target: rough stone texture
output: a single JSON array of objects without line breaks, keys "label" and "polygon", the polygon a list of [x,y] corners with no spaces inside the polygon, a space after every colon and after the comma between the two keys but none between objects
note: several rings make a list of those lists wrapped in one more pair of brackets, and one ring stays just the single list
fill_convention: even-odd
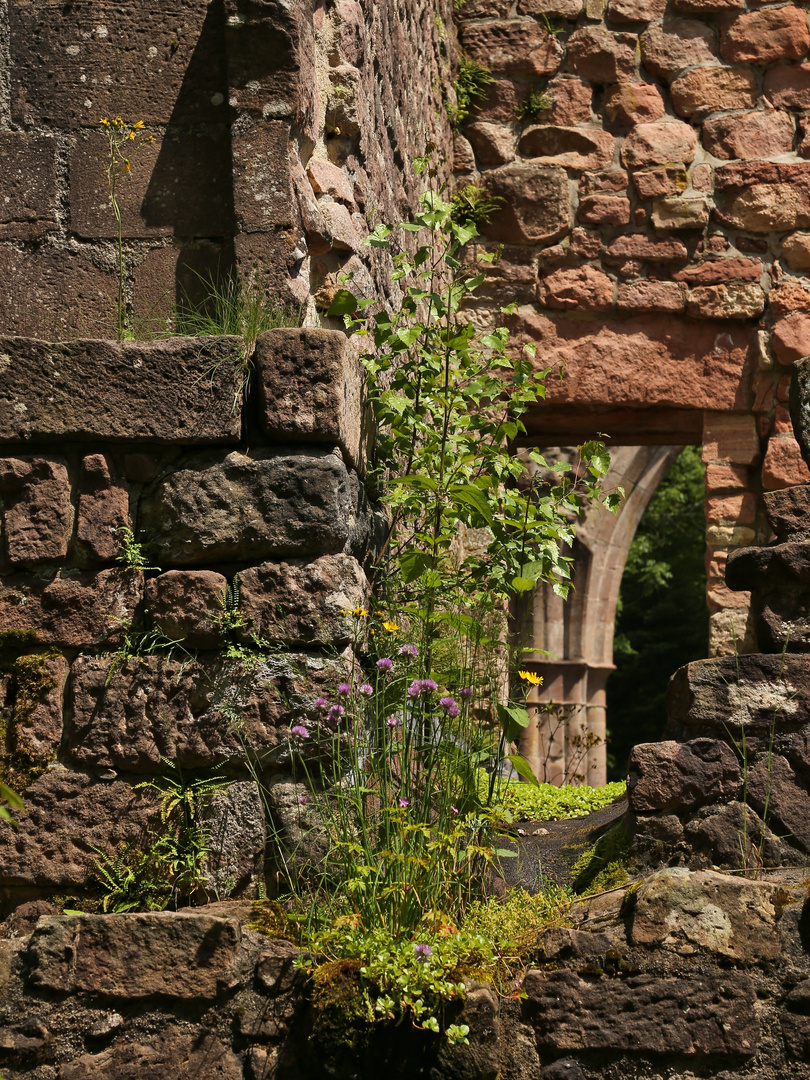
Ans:
[{"label": "rough stone texture", "polygon": [[82,1080],[91,1074],[98,1080],[163,1080],[169,1071],[179,1080],[200,1080],[204,1076],[213,1080],[242,1080],[243,1072],[239,1057],[216,1036],[203,1032],[189,1035],[177,1030],[149,1037],[145,1042],[122,1043],[98,1053],[87,1053],[60,1067],[60,1080]]},{"label": "rough stone texture", "polygon": [[797,271],[810,269],[810,233],[796,233],[785,238],[782,247],[782,258],[788,268]]},{"label": "rough stone texture", "polygon": [[94,454],[85,456],[81,468],[77,525],[77,539],[86,556],[99,561],[111,561],[119,555],[122,546],[118,530],[129,524],[129,494],[127,486],[120,482],[114,482],[113,467],[108,455]]},{"label": "rough stone texture", "polygon": [[[794,538],[798,535],[806,535],[808,522],[804,518],[798,530],[789,532],[792,538],[789,542],[765,547],[747,547],[730,553],[726,565],[726,581],[732,589],[773,588],[794,590],[800,585],[810,584],[810,544]],[[775,495],[790,495],[794,492],[803,492],[803,488],[788,488],[781,492],[767,493],[771,498]],[[791,508],[789,506],[782,522],[790,521]]]},{"label": "rough stone texture", "polygon": [[13,706],[6,733],[6,748],[11,747],[10,760],[13,769],[15,761],[21,758],[26,764],[44,767],[54,760],[62,739],[63,697],[68,668],[65,656],[47,653],[26,655],[17,658],[12,668]]},{"label": "rough stone texture", "polygon": [[765,490],[770,491],[810,482],[810,470],[802,458],[799,444],[792,434],[775,434],[769,441],[762,468],[762,483]]},{"label": "rough stone texture", "polygon": [[687,249],[679,240],[654,238],[638,234],[632,234],[620,237],[609,244],[606,257],[606,262],[622,262],[626,260],[635,260],[656,263],[672,263],[684,261],[687,256]]},{"label": "rough stone texture", "polygon": [[208,833],[208,851],[205,868],[211,892],[216,895],[258,896],[263,882],[264,858],[266,832],[261,791],[254,780],[238,780],[215,792],[201,808],[199,816],[201,823]]},{"label": "rough stone texture", "polygon": [[535,76],[554,74],[560,66],[562,50],[555,37],[537,22],[527,20],[509,20],[488,25],[471,25],[464,27],[461,36],[463,47],[471,56],[484,60],[492,72],[507,74],[523,74]]},{"label": "rough stone texture", "polygon": [[765,306],[765,295],[760,285],[750,284],[718,284],[720,285],[699,286],[689,291],[687,298],[687,314],[697,318],[722,319],[747,319],[756,318],[763,313]]},{"label": "rough stone texture", "polygon": [[650,73],[671,79],[681,70],[714,60],[716,53],[716,39],[714,31],[704,23],[688,20],[673,20],[666,25],[655,25],[645,30],[640,39],[641,60]]},{"label": "rough stone texture", "polygon": [[38,240],[55,228],[56,178],[55,158],[56,140],[51,136],[5,131],[0,138],[0,174],[4,179],[4,196],[0,211],[0,237],[27,241]]},{"label": "rough stone texture", "polygon": [[147,581],[144,593],[145,608],[155,628],[171,641],[181,641],[186,648],[214,649],[221,646],[222,640],[217,625],[217,618],[223,613],[229,581],[221,574],[208,570],[196,571],[169,571]]},{"label": "rough stone texture", "polygon": [[643,170],[634,170],[633,175],[633,182],[640,198],[645,199],[680,193],[687,187],[688,181],[686,170],[678,166],[669,166],[664,168],[651,168]]},{"label": "rough stone texture", "polygon": [[55,891],[82,886],[89,879],[95,847],[112,856],[119,844],[142,844],[146,838],[147,828],[159,809],[153,792],[135,791],[126,780],[99,780],[89,775],[58,768],[47,772],[32,783],[25,793],[25,809],[17,813],[18,829],[0,820],[0,885],[34,886]]},{"label": "rough stone texture", "polygon": [[759,111],[740,115],[707,120],[702,126],[702,139],[704,147],[715,157],[726,159],[764,158],[792,152],[793,145],[794,127],[787,113],[780,111]]},{"label": "rough stone texture", "polygon": [[486,238],[509,244],[533,244],[550,242],[562,236],[570,225],[568,182],[565,170],[531,165],[510,165],[486,175],[486,185],[491,195],[504,199],[504,205],[497,215],[481,229]]},{"label": "rough stone texture", "polygon": [[617,309],[638,313],[650,311],[671,312],[685,311],[685,287],[675,282],[663,282],[647,280],[640,280],[627,284],[623,284],[619,286],[616,304]]},{"label": "rough stone texture", "polygon": [[598,194],[584,197],[580,202],[577,214],[577,220],[587,224],[624,225],[628,224],[630,220],[631,207],[628,199],[607,194]]},{"label": "rough stone texture", "polygon": [[633,167],[674,162],[689,163],[694,159],[696,142],[694,130],[687,124],[677,123],[649,123],[639,124],[631,133],[624,143],[623,157],[626,164]]},{"label": "rough stone texture", "polygon": [[544,125],[526,128],[519,141],[518,152],[522,157],[534,159],[537,164],[557,165],[574,170],[587,170],[598,169],[609,164],[613,158],[614,138],[607,132]]},{"label": "rough stone texture", "polygon": [[259,378],[259,397],[264,430],[271,439],[284,443],[326,443],[339,446],[350,464],[357,468],[360,456],[362,413],[362,373],[359,363],[344,334],[335,331],[316,329],[276,329],[265,332],[257,339],[255,360]]},{"label": "rough stone texture", "polygon": [[160,443],[236,443],[240,433],[239,410],[234,411],[234,364],[241,344],[236,338],[174,339],[151,342],[78,341],[53,345],[42,341],[0,338],[0,439],[52,440],[99,438]]},{"label": "rough stone texture", "polygon": [[786,758],[779,754],[773,754],[770,759],[762,758],[751,769],[748,782],[749,801],[761,816],[767,808],[768,820],[772,829],[779,835],[786,836],[805,853],[810,853],[810,795],[807,776],[801,779]]},{"label": "rough stone texture", "polygon": [[708,871],[691,872],[681,867],[665,869],[646,879],[636,893],[629,935],[631,944],[676,949],[689,945],[739,961],[773,961],[780,955],[781,949],[773,901],[775,886]]},{"label": "rough stone texture", "polygon": [[131,624],[143,595],[143,572],[112,567],[97,573],[60,573],[53,577],[38,577],[31,575],[13,575],[0,580],[0,631],[32,631],[37,643],[69,648],[78,648],[96,645],[114,645],[120,642],[124,626]]},{"label": "rough stone texture", "polygon": [[[704,197],[687,197],[671,196],[654,201],[650,220],[654,228],[658,231],[703,229],[708,224],[710,213],[710,204]],[[716,314],[722,316],[719,310]]]},{"label": "rough stone texture", "polygon": [[341,551],[346,545],[354,512],[348,474],[341,459],[328,451],[296,454],[264,453],[252,457],[237,451],[224,457],[209,455],[171,473],[141,500],[140,527],[149,538],[149,549],[160,564],[185,565],[219,561],[249,561],[276,556],[332,553]]},{"label": "rough stone texture", "polygon": [[810,487],[802,486],[764,494],[763,501],[766,516],[779,541],[800,540],[810,539]]},{"label": "rough stone texture", "polygon": [[810,225],[810,163],[741,162],[720,167],[715,172],[715,184],[717,204],[721,219],[738,228],[757,233],[784,232]]},{"label": "rough stone texture", "polygon": [[710,739],[696,739],[684,744],[671,741],[636,745],[631,753],[628,769],[628,796],[631,809],[638,814],[656,811],[680,812],[692,810],[702,805],[737,793],[741,779],[740,767],[732,750],[723,742]]},{"label": "rough stone texture", "polygon": [[692,70],[680,76],[671,85],[672,102],[678,115],[688,117],[705,115],[714,111],[752,108],[756,103],[756,78],[753,72],[743,69],[707,67]]},{"label": "rough stone texture", "polygon": [[810,107],[810,63],[801,65],[777,66],[771,69],[765,74],[764,83],[764,93],[767,100],[774,106],[800,109]]},{"label": "rough stone texture", "polygon": [[538,296],[541,303],[550,308],[563,309],[575,309],[597,311],[608,311],[612,306],[614,283],[607,275],[588,266],[575,269],[560,269],[543,278],[539,283]]},{"label": "rough stone texture", "polygon": [[574,31],[567,43],[567,58],[569,66],[574,73],[594,83],[614,83],[629,80],[633,73],[637,40],[636,34],[612,33],[603,27],[585,26]]},{"label": "rough stone texture", "polygon": [[528,1009],[541,1049],[561,1053],[594,1050],[630,1051],[658,1056],[686,1055],[700,1058],[725,1053],[750,1057],[755,1051],[760,1031],[754,1010],[754,987],[749,977],[740,973],[703,977],[659,978],[646,974],[619,980],[588,981],[571,970],[545,973],[533,970],[528,973],[523,983],[530,1000]]},{"label": "rough stone texture", "polygon": [[697,265],[689,266],[675,272],[672,276],[677,281],[682,281],[694,286],[717,284],[736,280],[758,282],[762,274],[762,264],[760,260],[740,257],[709,259]]},{"label": "rough stone texture", "polygon": [[799,7],[787,6],[782,8],[761,10],[735,16],[721,31],[720,54],[730,64],[742,64],[749,63],[763,65],[779,60],[800,60],[810,48],[810,41],[805,12]]},{"label": "rough stone texture", "polygon": [[704,417],[704,428],[702,444],[702,461],[707,462],[718,462],[734,465],[749,465],[757,463],[760,457],[760,445],[754,418],[747,415],[725,415],[721,413],[707,412]]},{"label": "rough stone texture", "polygon": [[774,353],[780,364],[790,365],[810,355],[810,314],[798,312],[778,322],[775,327],[772,340]]},{"label": "rough stone texture", "polygon": [[623,83],[607,87],[604,103],[605,119],[612,125],[618,128],[623,128],[655,122],[665,114],[665,107],[661,93],[656,85],[648,83]]},{"label": "rough stone texture", "polygon": [[241,934],[241,925],[235,920],[178,912],[156,912],[127,915],[114,919],[92,914],[70,918],[45,916],[39,923],[29,943],[32,983],[44,989],[70,993],[91,991],[111,998],[136,999],[157,995],[178,999],[213,999],[237,982]]},{"label": "rough stone texture", "polygon": [[268,562],[238,573],[240,608],[246,622],[245,635],[292,644],[322,643],[343,646],[350,642],[352,635],[350,622],[343,613],[358,606],[367,606],[369,599],[369,585],[361,567],[353,557],[346,555],[327,555],[308,563],[297,561],[277,563]]},{"label": "rough stone texture", "polygon": [[70,484],[66,461],[59,458],[0,458],[0,495],[3,505],[2,513],[5,555],[13,566],[34,566],[44,563],[63,560],[66,556],[73,522],[73,512],[70,501]]},{"label": "rough stone texture", "polygon": [[810,359],[803,358],[794,364],[791,374],[789,397],[790,416],[794,433],[799,445],[802,456],[805,462],[810,464],[810,397],[807,392],[810,387]]},{"label": "rough stone texture", "polygon": [[465,133],[473,148],[477,162],[484,167],[497,167],[513,161],[515,156],[515,142],[514,135],[509,129],[497,124],[482,121],[465,127]]}]

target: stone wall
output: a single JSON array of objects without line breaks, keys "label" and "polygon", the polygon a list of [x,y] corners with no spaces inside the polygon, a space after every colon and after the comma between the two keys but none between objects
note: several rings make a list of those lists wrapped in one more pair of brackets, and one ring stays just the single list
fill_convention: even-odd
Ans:
[{"label": "stone wall", "polygon": [[[155,794],[136,785],[165,770],[166,758],[193,776],[219,765],[234,783],[213,799],[217,847],[210,870],[215,891],[254,894],[264,876],[265,814],[255,777],[261,772],[271,785],[290,768],[289,726],[310,714],[320,686],[333,682],[346,663],[347,629],[341,610],[364,602],[368,588],[362,566],[374,543],[374,521],[362,481],[360,368],[343,335],[330,330],[269,330],[257,343],[250,394],[244,401],[236,392],[244,346],[240,339],[171,339],[153,344],[82,341],[57,346],[15,337],[0,340],[0,515],[2,519],[0,562],[0,774],[26,798],[18,830],[0,821],[0,904],[29,895],[83,891],[97,853],[142,840],[154,824]],[[142,567],[123,561],[124,527],[130,528],[143,548]],[[228,589],[238,590],[239,625],[227,633],[222,621]],[[253,639],[263,640],[262,659],[249,657]]]}]

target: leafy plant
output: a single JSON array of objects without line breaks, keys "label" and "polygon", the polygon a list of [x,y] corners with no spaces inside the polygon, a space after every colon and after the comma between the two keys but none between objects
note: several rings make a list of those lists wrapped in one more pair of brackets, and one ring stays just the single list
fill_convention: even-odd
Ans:
[{"label": "leafy plant", "polygon": [[454,194],[451,200],[451,215],[453,220],[462,226],[471,224],[477,227],[487,223],[503,204],[504,200],[499,197],[491,197],[486,189],[477,185],[466,185]]},{"label": "leafy plant", "polygon": [[512,781],[498,780],[498,795],[515,820],[556,820],[574,818],[592,813],[613,803],[625,794],[626,786],[624,781],[611,783],[601,787],[568,784],[561,786],[543,783],[536,786]]},{"label": "leafy plant", "polygon": [[486,96],[488,86],[492,84],[495,80],[488,68],[483,64],[462,54],[459,59],[459,69],[455,84],[456,102],[455,106],[448,105],[448,114],[452,123],[457,126],[463,123],[467,118],[476,100]]},{"label": "leafy plant", "polygon": [[19,811],[24,809],[23,800],[8,786],[0,781],[0,820],[9,821],[16,826],[16,822],[9,811],[6,807]]},{"label": "leafy plant", "polygon": [[131,155],[138,151],[143,145],[154,141],[154,137],[144,131],[144,123],[141,119],[132,125],[124,121],[119,115],[110,120],[105,117],[100,120],[100,127],[108,142],[108,154],[105,168],[112,206],[117,225],[118,269],[117,320],[117,334],[119,341],[132,336],[127,317],[124,288],[126,268],[123,241],[121,212],[118,200],[118,185],[122,178],[131,173]]},{"label": "leafy plant", "polygon": [[128,569],[141,570],[159,570],[161,568],[149,565],[144,549],[144,545],[136,540],[135,534],[130,526],[118,526],[115,531],[119,542],[119,550],[116,560]]},{"label": "leafy plant", "polygon": [[529,93],[525,99],[515,106],[515,112],[519,119],[526,121],[532,121],[538,119],[539,116],[550,108],[552,104],[552,100],[548,93],[539,88],[534,88]]}]

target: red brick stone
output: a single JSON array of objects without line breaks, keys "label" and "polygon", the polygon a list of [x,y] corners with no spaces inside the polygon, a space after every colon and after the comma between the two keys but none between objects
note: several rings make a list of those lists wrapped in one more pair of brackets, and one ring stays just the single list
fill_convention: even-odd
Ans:
[{"label": "red brick stone", "polygon": [[773,419],[773,430],[775,434],[793,434],[793,426],[789,411],[781,406],[776,406]]},{"label": "red brick stone", "polygon": [[669,196],[655,201],[652,208],[651,221],[654,228],[661,231],[703,229],[708,224],[710,213],[710,208],[706,199],[698,196],[685,197],[681,196]]},{"label": "red brick stone", "polygon": [[178,9],[168,23],[165,5],[159,0],[143,0],[139,3],[124,5],[105,0],[90,5],[15,3],[9,14],[11,45],[11,104],[13,120],[20,123],[55,122],[64,127],[97,126],[99,118],[123,112],[129,120],[143,119],[147,124],[208,124],[226,122],[228,90],[222,29],[217,32],[206,0],[191,0]]},{"label": "red brick stone", "polygon": [[622,284],[619,288],[616,306],[618,310],[643,313],[647,311],[676,312],[685,310],[686,291],[684,286],[675,282],[657,281],[643,279],[627,284]]},{"label": "red brick stone", "polygon": [[471,114],[475,119],[487,120],[507,124],[513,123],[521,105],[527,95],[527,89],[524,82],[507,78],[497,78],[494,82],[487,85],[485,97],[476,99]]},{"label": "red brick stone", "polygon": [[702,130],[704,147],[715,157],[727,159],[746,159],[773,156],[792,152],[794,128],[790,117],[783,111],[768,110],[710,120],[705,122]]},{"label": "red brick stone", "polygon": [[589,26],[576,29],[567,42],[567,60],[572,72],[594,83],[614,83],[628,80],[634,72],[637,35],[623,33],[611,33],[603,27]]},{"label": "red brick stone", "polygon": [[758,282],[762,273],[762,264],[760,260],[739,257],[708,260],[698,265],[686,267],[673,274],[674,280],[686,282],[690,285],[707,285],[738,281]]},{"label": "red brick stone", "polygon": [[596,194],[582,199],[577,212],[577,220],[587,224],[617,225],[615,226],[630,224],[630,203],[628,198],[607,194]]},{"label": "red brick stone", "polygon": [[781,257],[789,269],[796,271],[810,270],[810,233],[796,233],[785,238],[782,247]]},{"label": "red brick stone", "polygon": [[769,371],[758,370],[755,376],[753,386],[755,397],[753,408],[753,412],[761,412],[770,413],[773,408],[774,402],[774,379],[772,373]]},{"label": "red brick stone", "polygon": [[781,107],[805,109],[810,108],[810,63],[800,65],[780,65],[766,72],[764,80],[764,97],[776,107]]},{"label": "red brick stone", "polygon": [[[742,466],[736,466],[710,463],[706,467],[705,477],[706,491],[713,492],[747,488],[749,482],[748,469]],[[722,577],[722,570],[718,576]]]},{"label": "red brick stone", "polygon": [[779,285],[771,288],[768,298],[769,306],[772,314],[776,317],[789,314],[795,311],[810,312],[810,282],[806,287],[801,280],[792,279],[783,282]]},{"label": "red brick stone", "polygon": [[601,251],[602,241],[599,232],[577,227],[571,232],[570,249],[571,253],[582,258],[593,259],[597,258]]},{"label": "red brick stone", "polygon": [[467,174],[475,172],[476,168],[476,164],[472,146],[466,138],[458,133],[455,133],[453,141],[453,161],[452,166],[454,174]]},{"label": "red brick stone", "polygon": [[477,163],[484,168],[495,167],[506,164],[514,160],[515,156],[515,137],[511,129],[503,125],[484,121],[479,121],[469,125],[465,129],[465,133],[474,151]]},{"label": "red brick stone", "polygon": [[746,0],[675,0],[674,5],[675,10],[680,13],[701,16],[710,16],[714,14],[721,14],[741,10],[744,6]]},{"label": "red brick stone", "polygon": [[32,566],[64,558],[67,552],[73,520],[73,512],[70,501],[70,481],[66,462],[60,458],[0,458],[0,492],[3,502],[3,519],[6,555],[10,564]]},{"label": "red brick stone", "polygon": [[[503,18],[508,15],[511,4],[510,0],[467,0],[464,6],[464,17],[470,19]],[[519,14],[527,14],[527,12],[520,11]]]},{"label": "red brick stone", "polygon": [[567,128],[543,125],[526,128],[521,137],[518,146],[518,153],[525,158],[533,158],[539,164],[559,165],[574,170],[587,170],[598,169],[610,163],[613,157],[614,139],[611,134],[597,129]]},{"label": "red brick stone", "polygon": [[733,64],[767,64],[779,60],[797,60],[804,56],[810,47],[810,35],[808,31],[805,12],[797,7],[787,6],[739,14],[722,28],[720,52],[723,58]]},{"label": "red brick stone", "polygon": [[549,109],[542,114],[542,121],[563,126],[570,126],[591,121],[591,108],[593,93],[592,87],[579,78],[568,75],[559,75],[552,79],[545,89],[551,103]]},{"label": "red brick stone", "polygon": [[695,190],[707,193],[711,193],[713,188],[712,183],[712,167],[704,162],[693,167],[692,172],[692,185]]},{"label": "red brick stone", "polygon": [[51,136],[41,136],[20,132],[0,132],[0,174],[3,178],[3,194],[0,200],[0,239],[37,240],[56,227],[56,172],[55,163],[56,139]]},{"label": "red brick stone", "polygon": [[682,261],[687,257],[687,251],[685,247],[680,241],[672,239],[660,239],[636,234],[620,236],[609,245],[607,252],[607,261],[621,260],[630,258],[657,263],[666,263]]},{"label": "red brick stone", "polygon": [[[543,365],[551,355],[565,363],[562,383],[549,379],[546,400],[537,412],[566,403],[581,406],[644,408],[658,405],[689,409],[747,410],[749,402],[746,373],[749,369],[753,329],[721,322],[691,322],[680,316],[651,314],[586,321],[535,314],[515,315],[508,320],[515,332],[516,348],[527,338],[537,344],[537,365]],[[755,435],[753,417],[745,415],[742,419]]]},{"label": "red brick stone", "polygon": [[623,23],[649,22],[663,17],[666,6],[666,0],[610,0],[608,8],[608,18],[614,22]]},{"label": "red brick stone", "polygon": [[656,168],[633,172],[633,181],[640,198],[644,199],[661,197],[670,194],[678,194],[687,188],[688,180],[686,170],[680,167],[669,166],[664,168]]},{"label": "red brick stone", "polygon": [[[710,616],[720,612],[725,612],[731,609],[742,609],[746,610],[750,607],[751,596],[750,592],[742,591],[732,591],[723,582],[707,590],[707,604]],[[738,644],[740,651],[743,647]]]},{"label": "red brick stone", "polygon": [[540,76],[554,74],[559,68],[562,55],[562,47],[556,37],[532,19],[511,19],[495,23],[481,24],[467,24],[461,29],[462,46],[469,55],[483,61],[493,73]]},{"label": "red brick stone", "polygon": [[755,520],[757,508],[757,496],[750,492],[738,495],[714,495],[706,498],[706,521],[710,524],[752,524]]},{"label": "red brick stone", "polygon": [[[270,226],[290,227],[295,223],[291,176],[288,162],[289,156],[290,124],[279,121],[263,121],[249,126],[243,125],[231,132],[232,189],[237,221],[242,230],[264,229]],[[213,199],[212,214],[218,216],[216,205],[219,181],[215,167],[212,191]],[[206,180],[209,158],[208,153],[201,159],[206,161]],[[193,184],[188,184],[188,191],[193,196]],[[204,230],[196,230],[195,235],[205,235]],[[183,234],[183,229],[176,229],[175,233]]]},{"label": "red brick stone", "polygon": [[641,166],[674,163],[689,163],[694,159],[696,147],[696,137],[693,128],[689,125],[678,122],[639,124],[625,140],[622,156],[625,163],[631,166]]},{"label": "red brick stone", "polygon": [[648,83],[625,83],[613,85],[607,88],[603,106],[605,116],[609,126],[616,128],[625,128],[654,122],[664,115],[665,107],[661,93],[656,85]]},{"label": "red brick stone", "polygon": [[570,220],[568,180],[565,170],[531,165],[510,165],[487,175],[487,187],[491,194],[504,199],[504,205],[492,221],[480,229],[487,238],[505,243],[529,244],[546,243],[558,239],[568,231]]},{"label": "red brick stone", "polygon": [[[546,16],[562,18],[571,21],[575,21],[582,10],[582,0],[518,0],[518,14],[539,17]],[[465,15],[468,10],[465,6]]]},{"label": "red brick stone", "polygon": [[707,411],[704,415],[704,424],[702,444],[702,460],[706,463],[717,463],[742,466],[751,465],[758,462],[760,454],[759,440],[753,415],[728,415],[721,412]]},{"label": "red brick stone", "polygon": [[687,314],[696,318],[723,319],[744,319],[755,318],[762,314],[765,304],[765,294],[759,285],[749,284],[718,284],[691,289],[687,297]]},{"label": "red brick stone", "polygon": [[608,311],[612,307],[614,286],[612,279],[602,272],[590,266],[583,266],[578,268],[564,269],[557,270],[541,279],[538,286],[538,298],[540,303],[549,308],[568,310]]},{"label": "red brick stone", "polygon": [[77,540],[83,553],[93,559],[101,561],[113,561],[122,549],[118,529],[129,524],[129,498],[127,486],[114,480],[112,463],[108,455],[94,454],[83,459],[80,477],[77,531]]},{"label": "red brick stone", "polygon": [[778,435],[770,438],[762,468],[762,485],[764,490],[771,491],[807,483],[810,479],[810,471],[802,458],[799,445],[793,435]]},{"label": "red brick stone", "polygon": [[342,201],[353,207],[354,203],[352,184],[346,172],[342,169],[328,161],[317,159],[311,159],[307,165],[307,176],[315,193],[328,195],[337,200]]},{"label": "red brick stone", "polygon": [[694,69],[678,78],[671,85],[672,102],[676,112],[682,116],[698,116],[715,111],[752,108],[756,103],[757,96],[756,77],[752,71],[726,68],[707,68]]},{"label": "red brick stone", "polygon": [[612,169],[593,173],[587,172],[580,177],[578,187],[579,196],[584,196],[602,192],[626,193],[628,185],[628,173],[622,170]]},{"label": "red brick stone", "polygon": [[719,167],[715,171],[715,187],[718,218],[725,224],[755,233],[787,232],[810,226],[810,163],[741,162]]},{"label": "red brick stone", "polygon": [[655,25],[645,30],[640,39],[641,56],[643,64],[652,74],[672,79],[680,70],[710,61],[716,56],[716,38],[713,30],[701,22],[675,19],[665,25]]},{"label": "red brick stone", "polygon": [[810,354],[810,313],[798,312],[776,322],[774,329],[772,341],[774,353],[779,363],[787,366],[794,363]]}]

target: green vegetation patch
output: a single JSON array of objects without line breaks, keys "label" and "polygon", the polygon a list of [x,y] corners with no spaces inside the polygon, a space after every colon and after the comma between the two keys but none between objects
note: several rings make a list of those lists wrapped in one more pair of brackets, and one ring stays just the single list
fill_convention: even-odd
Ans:
[{"label": "green vegetation patch", "polygon": [[606,833],[591,847],[581,855],[572,868],[574,876],[573,885],[574,891],[579,894],[605,891],[622,886],[627,883],[632,863],[632,839],[625,825],[621,822]]},{"label": "green vegetation patch", "polygon": [[566,785],[559,787],[546,783],[535,785],[510,781],[500,781],[499,795],[502,799],[502,805],[517,820],[549,821],[576,818],[592,813],[612,804],[625,795],[627,785],[623,781],[610,783],[602,787]]}]

